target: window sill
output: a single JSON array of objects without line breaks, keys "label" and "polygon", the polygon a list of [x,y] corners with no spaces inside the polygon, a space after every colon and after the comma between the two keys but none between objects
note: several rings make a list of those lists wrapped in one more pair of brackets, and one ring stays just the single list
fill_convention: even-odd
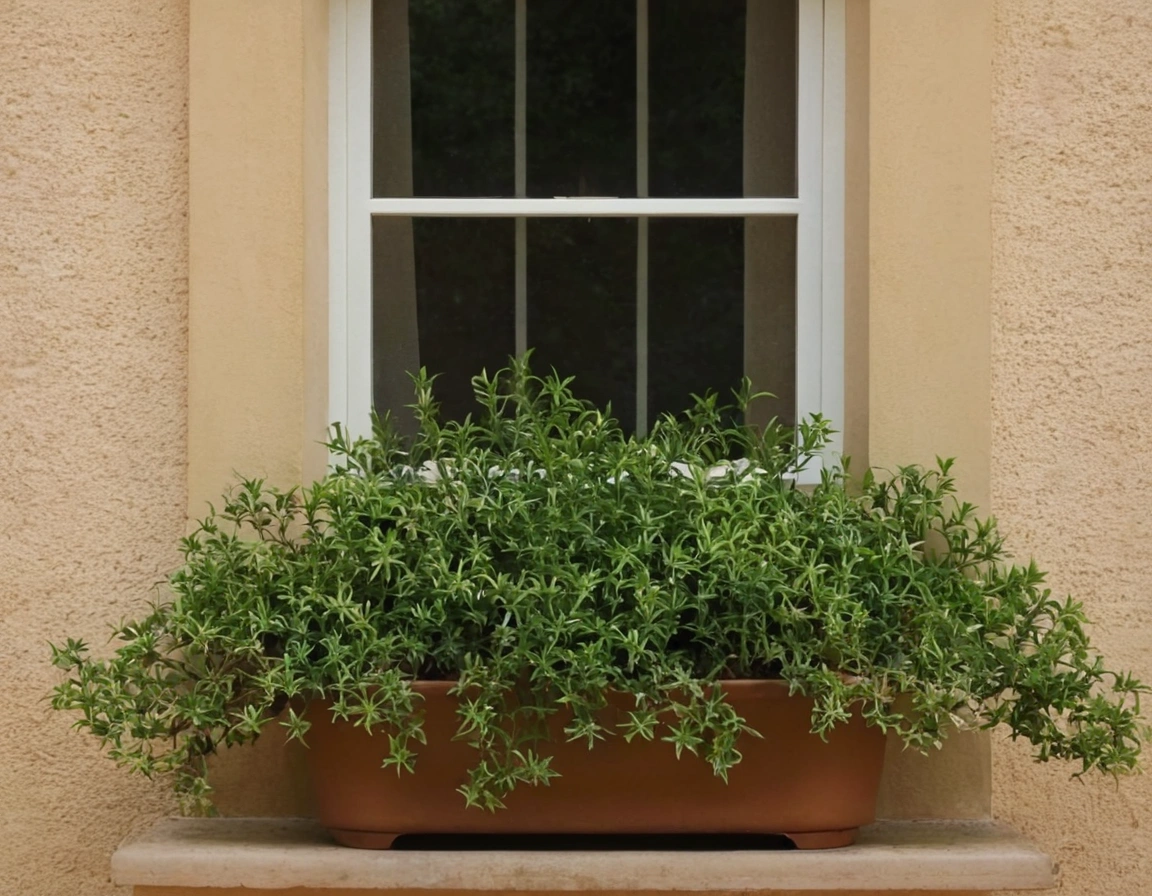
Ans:
[{"label": "window sill", "polygon": [[934,890],[984,891],[1051,888],[1056,884],[1050,859],[1008,826],[992,822],[881,822],[862,830],[856,846],[826,851],[435,851],[363,851],[335,846],[316,822],[302,819],[165,819],[117,850],[112,859],[113,882],[120,885],[193,889],[214,888],[375,890],[657,892],[889,891]]}]

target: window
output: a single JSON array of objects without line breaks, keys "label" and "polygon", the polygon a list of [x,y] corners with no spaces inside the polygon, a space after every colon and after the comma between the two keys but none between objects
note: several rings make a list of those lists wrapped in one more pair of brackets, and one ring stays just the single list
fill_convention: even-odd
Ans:
[{"label": "window", "polygon": [[576,377],[576,392],[601,404],[609,402],[624,426],[643,432],[659,412],[685,407],[690,394],[712,388],[726,393],[744,374],[777,397],[765,411],[788,422],[817,411],[837,422],[843,418],[843,0],[344,0],[332,3],[330,417],[365,432],[371,407],[399,409],[411,399],[406,372],[422,365],[443,376],[437,388],[449,417],[469,410],[471,376],[533,346],[537,363]]}]

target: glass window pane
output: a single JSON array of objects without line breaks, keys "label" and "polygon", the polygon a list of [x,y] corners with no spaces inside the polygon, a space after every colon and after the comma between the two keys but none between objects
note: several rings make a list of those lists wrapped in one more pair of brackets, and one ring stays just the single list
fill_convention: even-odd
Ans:
[{"label": "glass window pane", "polygon": [[745,262],[744,349],[744,367],[755,389],[772,393],[776,398],[757,402],[752,409],[752,422],[761,422],[774,417],[788,426],[796,423],[796,264],[797,250],[796,219],[787,217],[747,218],[744,229]]},{"label": "glass window pane", "polygon": [[[711,390],[727,398],[746,372],[756,388],[779,396],[757,406],[755,420],[776,416],[789,425],[795,420],[796,228],[792,218],[655,218],[648,221],[648,425],[662,412],[684,410],[695,395]],[[446,419],[460,419],[473,408],[471,376],[503,367],[515,350],[515,219],[506,218],[377,218],[373,220],[373,334],[375,407],[394,411],[408,427],[411,386],[407,373],[423,366],[439,376],[436,389]],[[575,393],[602,407],[609,403],[626,431],[636,423],[638,222],[633,218],[543,218],[526,220],[527,298],[527,344],[535,349],[534,367],[576,377]]]},{"label": "glass window pane", "polygon": [[514,181],[515,0],[471,0],[465,3],[450,3],[443,0],[373,0],[373,85],[374,195],[385,197],[434,196],[512,196]]},{"label": "glass window pane", "polygon": [[491,372],[504,366],[514,351],[514,285],[515,243],[513,219],[457,218],[378,218],[373,219],[373,321],[374,403],[378,410],[390,410],[411,422],[404,408],[413,398],[408,372],[423,366],[440,377],[435,384],[444,419],[460,419],[475,408],[470,379],[484,367]]},{"label": "glass window pane", "polygon": [[652,219],[649,224],[649,427],[661,413],[682,411],[691,404],[691,395],[713,390],[727,400],[743,374],[744,221],[737,218],[702,218],[698,219]]},{"label": "glass window pane", "polygon": [[636,196],[636,4],[627,0],[533,0],[527,6],[527,194],[533,197],[574,196]]},{"label": "glass window pane", "polygon": [[573,386],[577,395],[601,406],[611,402],[613,414],[628,431],[634,428],[636,375],[635,355],[637,221],[633,219],[583,218],[575,219],[534,219],[527,221],[528,301],[528,346],[535,347],[534,367],[542,372],[554,367],[561,375],[577,377]]},{"label": "glass window pane", "polygon": [[[528,196],[637,196],[636,53],[648,54],[649,195],[664,197],[794,196],[796,188],[797,0],[651,0],[647,38],[637,43],[636,4],[627,0],[534,0],[526,5],[526,176]],[[515,0],[475,0],[464,4],[435,0],[373,0],[374,196],[511,196],[515,194],[516,62]]]},{"label": "glass window pane", "polygon": [[649,141],[650,195],[665,197],[796,196],[797,0],[658,0],[651,4],[649,34]]},{"label": "glass window pane", "polygon": [[757,420],[775,416],[790,424],[795,420],[795,223],[793,219],[688,218],[684,219],[651,219],[649,226],[649,426],[662,412],[679,412],[691,404],[691,395],[714,391],[727,401],[746,372],[757,390],[770,391],[779,397],[752,407]]}]

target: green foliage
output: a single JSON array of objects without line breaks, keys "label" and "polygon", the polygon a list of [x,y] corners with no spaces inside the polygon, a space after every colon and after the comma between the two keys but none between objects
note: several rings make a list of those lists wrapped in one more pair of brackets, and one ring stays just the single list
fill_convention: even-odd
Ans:
[{"label": "green foliage", "polygon": [[[184,563],[170,578],[171,599],[117,630],[120,646],[107,658],[95,658],[76,640],[52,649],[67,677],[54,691],[54,707],[75,712],[117,762],[145,775],[170,775],[190,806],[207,806],[206,758],[220,747],[253,741],[269,723],[306,742],[305,700],[330,699],[334,716],[387,733],[395,773],[417,772],[424,739],[413,679],[458,681],[459,735],[476,748],[476,761],[462,793],[469,804],[494,809],[514,786],[544,783],[551,777],[544,722],[562,708],[571,716],[566,735],[590,746],[607,737],[661,739],[678,753],[700,756],[722,777],[741,758],[735,745],[745,723],[709,684],[731,678],[779,678],[815,700],[812,729],[823,734],[855,711],[922,750],[939,744],[949,728],[1000,726],[1034,743],[1038,760],[1059,757],[1111,773],[1134,769],[1145,730],[1139,718],[1139,682],[1107,670],[1089,645],[1080,604],[1053,598],[1036,566],[1008,565],[995,525],[954,500],[950,461],[880,477],[868,472],[855,490],[842,469],[826,470],[816,487],[796,487],[790,473],[824,447],[830,428],[818,417],[791,431],[774,425],[760,432],[730,423],[740,416],[708,396],[683,415],[662,418],[647,437],[626,436],[612,418],[573,397],[566,380],[534,377],[523,359],[494,377],[476,377],[477,414],[461,422],[440,423],[429,378],[416,377],[417,437],[405,441],[384,418],[371,439],[349,441],[337,426],[332,437],[333,471],[306,490],[284,491],[244,480],[183,544]],[[600,711],[610,691],[635,701],[624,725],[608,728]]]}]

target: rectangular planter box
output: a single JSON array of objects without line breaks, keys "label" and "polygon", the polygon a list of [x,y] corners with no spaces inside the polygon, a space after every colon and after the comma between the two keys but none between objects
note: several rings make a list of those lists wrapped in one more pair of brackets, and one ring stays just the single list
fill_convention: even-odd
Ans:
[{"label": "rectangular planter box", "polygon": [[[341,844],[364,848],[386,848],[402,834],[723,834],[782,834],[804,849],[841,846],[853,843],[858,827],[873,821],[886,737],[857,716],[822,739],[809,732],[812,701],[788,695],[786,684],[774,681],[723,682],[726,699],[763,738],[744,735],[736,745],[743,757],[724,783],[704,760],[686,754],[678,761],[671,743],[609,737],[589,750],[585,741],[566,742],[563,735],[538,749],[553,754],[552,767],[561,774],[547,786],[518,788],[506,798],[507,809],[492,812],[467,807],[458,791],[477,755],[467,743],[453,739],[459,724],[450,682],[419,682],[413,686],[422,696],[427,744],[419,748],[415,775],[380,767],[389,745],[384,731],[369,735],[349,722],[334,722],[325,704],[309,705],[308,761],[320,820]],[[554,717],[554,732],[562,730],[564,720]],[[610,706],[607,713],[623,713],[621,706]]]}]

